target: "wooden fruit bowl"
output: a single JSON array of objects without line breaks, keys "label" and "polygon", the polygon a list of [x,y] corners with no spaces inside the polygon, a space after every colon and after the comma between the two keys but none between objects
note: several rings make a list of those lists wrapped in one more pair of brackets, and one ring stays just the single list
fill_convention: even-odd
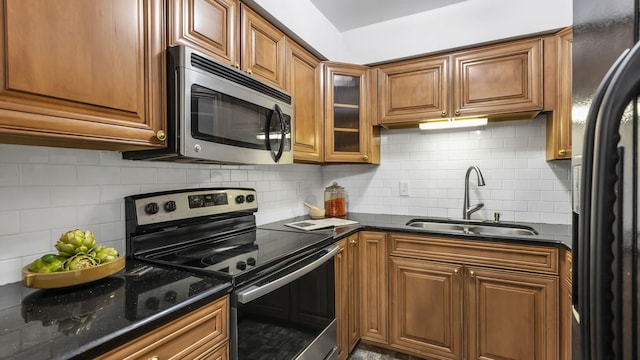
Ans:
[{"label": "wooden fruit bowl", "polygon": [[36,273],[28,270],[29,265],[22,268],[22,284],[27,287],[42,289],[49,289],[67,287],[86,283],[104,278],[113,274],[123,269],[125,265],[125,257],[122,256],[110,262],[91,267],[85,269],[44,273]]}]

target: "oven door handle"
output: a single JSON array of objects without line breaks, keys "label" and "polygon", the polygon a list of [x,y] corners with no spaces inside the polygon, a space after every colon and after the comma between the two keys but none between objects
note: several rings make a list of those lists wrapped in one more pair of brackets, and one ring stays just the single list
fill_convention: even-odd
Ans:
[{"label": "oven door handle", "polygon": [[332,258],[338,253],[339,249],[338,245],[333,245],[324,249],[327,253],[320,258],[305,266],[295,271],[273,281],[261,286],[251,286],[244,290],[237,292],[237,302],[244,304],[256,299],[280,287],[292,282],[314,270]]}]

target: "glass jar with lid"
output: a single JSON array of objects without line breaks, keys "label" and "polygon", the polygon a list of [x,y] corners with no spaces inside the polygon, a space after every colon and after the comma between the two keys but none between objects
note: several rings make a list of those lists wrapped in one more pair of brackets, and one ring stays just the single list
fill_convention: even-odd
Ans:
[{"label": "glass jar with lid", "polygon": [[345,189],[337,184],[335,181],[331,186],[327,187],[324,192],[324,197],[325,217],[342,217],[346,216],[347,212],[346,201],[346,193]]}]

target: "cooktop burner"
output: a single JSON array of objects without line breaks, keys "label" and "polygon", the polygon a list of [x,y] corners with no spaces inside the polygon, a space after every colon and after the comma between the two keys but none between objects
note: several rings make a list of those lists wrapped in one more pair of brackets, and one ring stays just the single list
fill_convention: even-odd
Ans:
[{"label": "cooktop burner", "polygon": [[219,276],[228,277],[233,277],[244,273],[248,273],[255,269],[264,268],[291,257],[314,250],[326,245],[327,236],[320,234],[292,232],[273,230],[255,229],[248,232],[234,235],[221,239],[212,239],[175,250],[162,251],[156,254],[151,253],[143,256],[145,260],[158,261],[196,270],[206,271]]}]

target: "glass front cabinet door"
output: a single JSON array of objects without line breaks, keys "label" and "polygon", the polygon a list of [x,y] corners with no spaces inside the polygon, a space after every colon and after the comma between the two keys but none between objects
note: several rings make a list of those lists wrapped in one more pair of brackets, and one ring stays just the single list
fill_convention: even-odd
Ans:
[{"label": "glass front cabinet door", "polygon": [[329,62],[323,64],[325,77],[325,162],[371,163],[375,161],[376,156],[373,148],[374,132],[369,119],[368,104],[369,88],[368,68],[364,66]]}]

